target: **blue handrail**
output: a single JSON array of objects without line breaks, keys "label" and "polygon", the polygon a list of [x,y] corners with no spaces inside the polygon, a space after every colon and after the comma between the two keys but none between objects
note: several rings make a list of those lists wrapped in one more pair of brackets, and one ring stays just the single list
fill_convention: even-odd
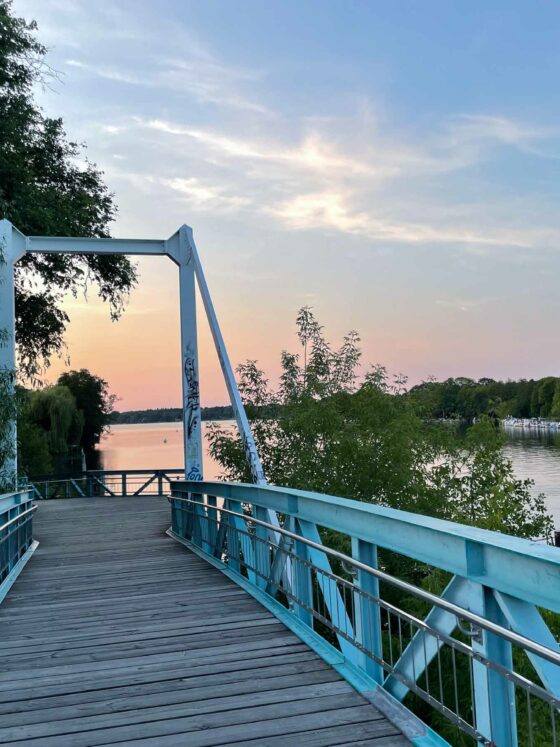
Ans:
[{"label": "blue handrail", "polygon": [[33,502],[33,496],[32,491],[25,490],[6,494],[0,495],[0,603],[4,598],[38,544],[33,538],[32,525],[33,515],[37,507]]}]

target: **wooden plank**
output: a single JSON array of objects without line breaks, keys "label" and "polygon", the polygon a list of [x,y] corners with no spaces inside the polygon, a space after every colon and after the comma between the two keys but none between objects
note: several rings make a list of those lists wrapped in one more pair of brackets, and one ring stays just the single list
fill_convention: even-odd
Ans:
[{"label": "wooden plank", "polygon": [[91,641],[93,636],[97,639],[106,640],[112,636],[131,636],[158,633],[170,631],[195,633],[199,630],[218,630],[231,624],[237,625],[254,621],[270,621],[270,617],[267,611],[261,610],[228,615],[228,621],[224,623],[224,616],[206,618],[204,626],[198,627],[194,623],[200,624],[200,619],[198,615],[185,619],[184,613],[179,612],[180,617],[176,620],[170,618],[166,615],[154,620],[149,618],[143,621],[132,623],[126,627],[119,625],[103,626],[103,628],[96,624],[93,631],[75,627],[75,632],[66,631],[62,633],[49,635],[42,637],[34,635],[22,635],[2,640],[2,656],[11,655],[19,648],[29,652],[32,648],[49,645],[54,649],[60,644],[85,641]]},{"label": "wooden plank", "polygon": [[260,710],[263,706],[290,704],[295,698],[300,702],[309,699],[329,700],[339,695],[344,705],[362,705],[362,700],[357,693],[349,693],[345,682],[339,680],[325,683],[309,684],[255,692],[254,689],[247,692],[224,696],[223,691],[229,689],[216,686],[209,698],[190,701],[183,699],[177,703],[167,703],[160,698],[153,695],[148,697],[141,708],[124,709],[122,701],[117,701],[117,710],[98,714],[80,715],[76,708],[70,718],[65,717],[61,720],[51,720],[36,724],[18,725],[6,728],[0,728],[0,743],[4,744],[11,741],[58,735],[78,734],[87,731],[115,729],[124,725],[129,726],[151,723],[156,719],[172,720],[179,718],[183,720],[190,716],[197,717],[218,712],[243,711],[252,708]]},{"label": "wooden plank", "polygon": [[[45,502],[36,518],[36,534],[42,545],[0,609],[0,638],[4,643],[0,676],[0,743],[14,746],[63,747],[142,743],[142,747],[199,747],[228,744],[279,745],[280,741],[310,747],[359,743],[396,747],[407,745],[393,725],[260,604],[220,572],[165,536],[170,514],[168,501],[141,496],[124,499],[103,498]],[[76,532],[76,527],[95,527],[89,535]]]},{"label": "wooden plank", "polygon": [[83,673],[97,672],[125,667],[129,669],[144,666],[155,661],[162,661],[171,662],[181,660],[187,667],[213,656],[222,657],[230,656],[241,660],[258,651],[265,651],[275,648],[289,647],[294,644],[295,635],[287,635],[281,639],[277,638],[271,640],[264,637],[254,641],[240,643],[236,642],[222,646],[211,645],[193,652],[187,651],[174,651],[145,654],[138,656],[125,657],[106,661],[89,661],[72,664],[51,665],[40,668],[23,669],[16,669],[17,676],[12,672],[0,672],[0,691],[4,692],[13,688],[18,689],[25,686],[25,679],[37,683],[47,680],[57,679],[63,677],[79,676]]},{"label": "wooden plank", "polygon": [[10,690],[2,693],[1,702],[5,705],[9,703],[17,703],[27,699],[59,695],[73,694],[77,691],[90,692],[102,689],[132,685],[145,682],[167,681],[184,677],[205,676],[216,673],[236,672],[242,680],[244,671],[253,671],[253,665],[275,669],[287,662],[307,660],[314,655],[301,644],[282,651],[281,657],[264,653],[254,658],[251,663],[237,657],[225,657],[217,664],[205,661],[192,664],[187,668],[180,662],[166,658],[162,661],[158,661],[136,667],[115,667],[90,676],[80,673],[74,676],[68,676],[38,683],[30,680],[20,688]]},{"label": "wooden plank", "polygon": [[[289,743],[298,747],[328,747],[332,746],[343,747],[410,747],[409,741],[396,733],[388,735],[383,734],[384,728],[377,722],[366,721],[361,723],[318,729],[288,734]],[[286,747],[286,734],[280,736],[260,737],[256,740],[244,740],[235,742],[236,747]]]},{"label": "wooden plank", "polygon": [[[297,722],[304,721],[306,716],[319,716],[319,721],[322,725],[329,722],[328,711],[334,711],[335,715],[348,708],[368,710],[368,705],[355,705],[354,694],[328,696],[263,705],[256,710],[250,705],[227,711],[213,711],[185,717],[165,718],[137,723],[129,723],[119,726],[82,731],[78,733],[49,735],[35,738],[32,747],[94,747],[138,740],[179,734],[182,738],[182,744],[190,747],[206,744],[229,744],[242,733],[243,738],[263,736],[271,733],[287,733],[298,730]],[[29,741],[25,738],[10,741],[12,747],[29,747]],[[386,733],[389,729],[396,733],[395,727],[383,725]],[[67,728],[71,722],[65,722]],[[268,722],[265,728],[263,722]]]},{"label": "wooden plank", "polygon": [[[0,704],[1,727],[14,726],[128,710],[134,708],[153,707],[159,703],[168,705],[173,703],[192,702],[216,697],[216,687],[222,696],[276,689],[292,688],[295,678],[298,685],[315,684],[340,680],[337,674],[333,669],[325,669],[321,661],[303,660],[294,664],[282,665],[226,673],[221,672],[211,675],[199,674],[195,677],[179,676],[175,678],[138,685],[114,687],[89,691],[75,692],[61,696],[44,697],[19,701],[14,704]],[[212,688],[211,694],[207,688]]]}]

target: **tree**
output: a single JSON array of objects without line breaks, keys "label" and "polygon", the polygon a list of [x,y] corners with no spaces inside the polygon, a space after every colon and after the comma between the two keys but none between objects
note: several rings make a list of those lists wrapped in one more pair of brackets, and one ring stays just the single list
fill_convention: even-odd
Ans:
[{"label": "tree", "polygon": [[72,371],[61,374],[58,380],[58,384],[67,388],[72,394],[75,399],[78,410],[82,413],[84,423],[80,443],[86,454],[86,458],[91,455],[95,447],[99,442],[104,431],[110,423],[116,397],[109,393],[108,382],[84,369],[77,371]]},{"label": "tree", "polygon": [[[12,0],[0,0],[0,218],[7,218],[27,235],[108,236],[108,224],[113,220],[116,210],[113,196],[108,190],[97,167],[85,158],[83,147],[68,139],[61,119],[45,117],[33,99],[33,85],[48,85],[54,76],[45,61],[46,49],[35,37],[37,24],[12,15]],[[136,270],[127,257],[114,255],[40,255],[28,254],[18,264],[16,274],[16,330],[20,367],[27,377],[35,376],[51,355],[62,351],[68,318],[61,306],[62,296],[68,292],[76,294],[95,282],[101,298],[109,303],[112,317],[118,318],[129,293],[136,281]]]},{"label": "tree", "polygon": [[65,461],[71,450],[79,448],[84,421],[82,413],[78,410],[75,398],[67,387],[56,385],[32,391],[19,390],[20,401],[18,409],[19,472],[29,476],[49,472],[55,467],[64,470]]},{"label": "tree", "polygon": [[[254,360],[238,367],[241,393],[252,417],[252,428],[267,477],[271,483],[347,497],[525,536],[549,536],[552,526],[542,496],[533,496],[530,481],[517,481],[510,462],[502,454],[500,436],[488,419],[469,429],[467,437],[463,439],[455,429],[425,421],[423,412],[417,412],[415,400],[404,392],[402,378],[390,380],[384,367],[373,367],[358,383],[357,372],[360,355],[358,334],[350,333],[339,350],[332,350],[323,335],[320,325],[310,319],[309,310],[298,318],[314,331],[311,336],[300,335],[301,346],[308,345],[306,370],[299,364],[299,354],[283,352],[280,385],[277,391],[272,389]],[[208,432],[210,454],[223,466],[225,478],[249,481],[250,476],[239,434],[211,423]],[[467,382],[459,387],[475,391],[476,385]]]}]

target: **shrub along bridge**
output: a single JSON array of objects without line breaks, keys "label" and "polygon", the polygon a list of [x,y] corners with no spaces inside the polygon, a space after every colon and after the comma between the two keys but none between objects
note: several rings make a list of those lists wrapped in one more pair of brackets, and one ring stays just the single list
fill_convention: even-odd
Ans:
[{"label": "shrub along bridge", "polygon": [[[368,745],[389,747],[479,744],[500,747],[556,745],[560,742],[560,648],[549,626],[560,612],[560,552],[555,547],[378,506],[266,484],[189,228],[184,227],[167,241],[157,242],[23,237],[4,220],[4,282],[11,288],[13,265],[25,251],[88,251],[165,254],[179,263],[181,280],[185,469],[89,473],[77,479],[33,483],[0,496],[0,744],[73,747],[117,744],[150,747],[221,745]],[[202,481],[194,287],[196,276],[255,483],[247,484]],[[12,343],[0,346],[0,364],[8,374],[13,368],[13,294],[0,294],[0,314]],[[398,571],[400,558],[436,577],[435,590],[413,585]],[[4,478],[15,482],[15,461],[4,466]]]}]

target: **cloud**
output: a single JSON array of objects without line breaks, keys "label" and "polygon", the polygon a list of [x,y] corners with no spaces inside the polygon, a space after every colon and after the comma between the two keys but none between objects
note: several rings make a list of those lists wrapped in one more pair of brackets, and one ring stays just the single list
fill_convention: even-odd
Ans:
[{"label": "cloud", "polygon": [[140,76],[132,75],[120,70],[113,69],[103,66],[88,64],[75,59],[66,59],[66,65],[94,74],[95,76],[127,84],[136,85],[146,85],[146,80]]},{"label": "cloud", "polygon": [[510,146],[527,153],[545,158],[558,159],[560,154],[548,151],[537,144],[557,139],[560,135],[560,127],[541,126],[496,115],[470,114],[463,114],[452,117],[448,125],[448,131],[451,143],[457,148],[468,145],[488,146],[494,144]]},{"label": "cloud", "polygon": [[165,186],[185,197],[190,204],[199,209],[206,210],[218,209],[232,211],[238,210],[251,204],[251,200],[245,197],[230,195],[226,194],[222,188],[217,186],[203,183],[198,179],[193,177],[188,179],[180,178],[175,178],[161,181]]},{"label": "cloud", "polygon": [[139,118],[136,122],[144,127],[169,134],[187,137],[200,143],[209,149],[223,155],[239,159],[271,162],[295,168],[328,173],[334,171],[355,175],[374,176],[382,171],[365,161],[338,153],[332,145],[316,134],[308,135],[301,145],[294,148],[273,142],[252,141],[220,134],[213,131],[187,127],[180,124],[157,119],[143,120]]},{"label": "cloud", "polygon": [[65,60],[66,65],[97,77],[129,85],[146,87],[176,94],[187,94],[200,103],[209,103],[225,108],[231,108],[269,117],[273,114],[270,109],[261,103],[243,94],[239,89],[246,84],[260,80],[263,74],[251,69],[251,71],[222,62],[208,52],[203,52],[199,48],[187,46],[183,58],[171,58],[155,55],[147,57],[148,65],[138,73],[138,66],[131,72],[127,63],[102,64],[72,57]]},{"label": "cloud", "polygon": [[469,313],[482,308],[492,303],[502,300],[495,297],[486,297],[484,298],[459,298],[437,299],[435,301],[436,305],[440,306],[446,309],[463,313]]},{"label": "cloud", "polygon": [[427,243],[502,245],[525,247],[531,246],[526,239],[513,232],[501,231],[484,233],[461,226],[453,227],[428,225],[377,217],[373,211],[353,209],[343,194],[326,192],[300,195],[270,208],[270,213],[295,229],[324,229],[362,236],[377,241],[420,244]]}]

